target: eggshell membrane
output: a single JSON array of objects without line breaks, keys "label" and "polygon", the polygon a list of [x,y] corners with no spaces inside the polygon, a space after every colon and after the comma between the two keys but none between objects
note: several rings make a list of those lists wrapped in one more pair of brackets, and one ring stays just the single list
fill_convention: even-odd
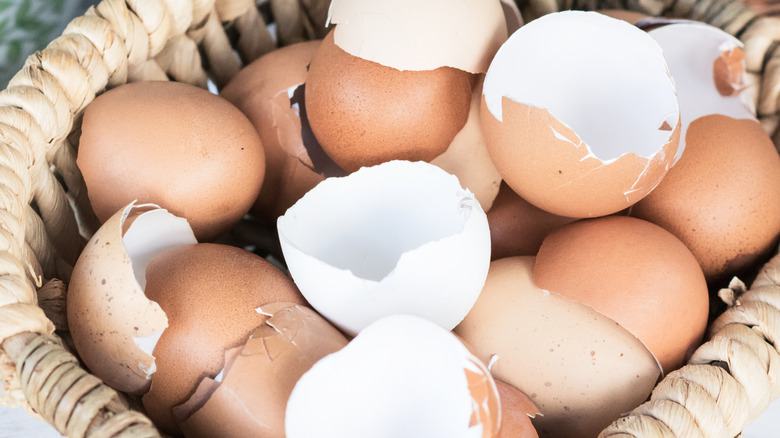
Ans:
[{"label": "eggshell membrane", "polygon": [[462,186],[473,192],[484,211],[489,211],[498,193],[501,181],[501,177],[491,159],[486,147],[480,124],[480,98],[484,76],[480,76],[472,93],[470,108],[467,120],[445,152],[429,162],[448,172],[457,176]]},{"label": "eggshell membrane", "polygon": [[639,340],[613,320],[582,304],[539,288],[533,283],[534,257],[511,257],[492,262],[487,281],[478,301],[464,320],[455,330],[470,346],[480,360],[491,363],[491,371],[495,378],[511,385],[529,396],[543,415],[532,420],[541,435],[546,437],[595,436],[612,421],[645,401],[660,375],[661,370],[654,357]]},{"label": "eggshell membrane", "polygon": [[187,218],[199,240],[209,240],[226,231],[248,211],[259,193],[265,170],[264,154],[259,136],[245,116],[229,102],[202,89],[182,83],[152,81],[131,83],[110,90],[96,98],[86,109],[80,138],[77,162],[86,183],[91,204],[98,218],[103,222],[125,205],[136,199],[160,205],[178,216]]},{"label": "eggshell membrane", "polygon": [[644,343],[654,355],[667,373],[682,366],[701,341],[706,327],[709,305],[707,284],[694,256],[682,242],[666,230],[649,222],[626,216],[611,216],[597,219],[579,221],[562,227],[547,236],[539,251],[533,273],[534,282],[540,287],[586,305],[617,322]]},{"label": "eggshell membrane", "polygon": [[308,66],[321,41],[317,40],[290,45],[264,55],[241,70],[221,92],[221,96],[231,102],[247,116],[259,134],[265,151],[266,173],[262,188],[253,208],[253,212],[266,218],[274,220],[308,191],[327,176],[342,176],[346,173],[340,169],[333,169],[334,163],[322,163],[311,158],[312,148],[316,148],[315,154],[327,156],[316,141],[305,141],[301,131],[309,125],[302,123],[300,115],[305,109],[293,106],[292,97],[306,81]]},{"label": "eggshell membrane", "polygon": [[[501,176],[522,197],[538,207],[555,214],[571,217],[593,217],[615,213],[638,201],[657,185],[671,166],[679,139],[679,113],[673,84],[657,44],[643,32],[627,23],[592,12],[565,11],[544,16],[520,28],[501,48],[494,59],[485,80],[481,118],[488,150]],[[579,74],[570,74],[575,65]]]},{"label": "eggshell membrane", "polygon": [[397,313],[408,313],[425,317],[450,330],[463,318],[476,300],[487,273],[490,255],[489,230],[486,217],[472,193],[461,188],[456,177],[428,163],[394,161],[364,169],[342,178],[329,178],[321,183],[290,208],[277,222],[282,250],[292,277],[310,304],[321,314],[344,331],[354,334],[381,317]]},{"label": "eggshell membrane", "polygon": [[369,326],[340,351],[324,357],[302,376],[293,390],[287,405],[285,425],[287,438],[318,436],[322,438],[334,437],[345,438],[370,436],[377,438],[391,437],[434,436],[487,438],[496,436],[500,420],[500,406],[496,386],[486,367],[453,335],[430,321],[410,315],[393,315],[381,319]]},{"label": "eggshell membrane", "polygon": [[441,67],[434,70],[416,71],[402,71],[351,55],[334,44],[334,37],[332,32],[326,36],[311,62],[307,80],[305,102],[312,131],[326,153],[338,165],[350,173],[363,166],[369,166],[396,159],[429,161],[444,152],[467,121],[471,96],[472,75],[451,67]]},{"label": "eggshell membrane", "polygon": [[300,304],[305,303],[290,279],[267,261],[243,249],[225,245],[203,243],[177,247],[159,254],[148,264],[146,295],[159,304],[168,317],[169,325],[160,338],[154,351],[157,367],[150,390],[142,397],[142,402],[149,416],[158,428],[172,435],[179,432],[171,408],[184,402],[192,395],[202,378],[216,376],[224,367],[224,356],[227,349],[242,345],[255,328],[265,322],[268,316],[256,311],[259,306],[275,302],[290,302]]},{"label": "eggshell membrane", "polygon": [[687,129],[687,145],[685,154],[658,188],[645,199],[632,208],[630,215],[656,223],[682,240],[695,256],[710,283],[722,282],[752,266],[775,248],[780,237],[780,158],[771,140],[757,121],[747,119],[739,120],[723,115],[707,115],[694,120]]},{"label": "eggshell membrane", "polygon": [[687,143],[687,131],[690,124],[700,117],[711,114],[722,114],[733,118],[756,120],[756,113],[751,94],[747,90],[743,45],[738,39],[716,27],[704,23],[654,20],[654,27],[647,32],[663,49],[665,58],[676,85],[681,112],[682,126],[680,144],[677,152],[676,161],[680,160]]},{"label": "eggshell membrane", "polygon": [[[194,396],[186,403],[175,408],[174,411],[185,435],[190,438],[205,437],[234,437],[261,436],[269,438],[284,438],[284,416],[288,398],[297,380],[320,359],[326,355],[338,351],[347,344],[346,338],[325,320],[309,308],[289,303],[274,303],[257,310],[261,313],[270,315],[263,325],[255,329],[243,347],[238,347],[236,354],[227,354],[221,383],[206,377],[201,382],[195,394],[200,396],[201,387],[214,388],[212,394],[204,394],[203,400]],[[194,408],[194,413],[186,412]]]},{"label": "eggshell membrane", "polygon": [[454,2],[446,0],[429,0],[422,2],[414,0],[333,0],[328,15],[328,24],[336,24],[335,44],[354,56],[400,70],[432,70],[446,66],[473,73],[485,73],[492,58],[507,37],[506,20],[500,0],[469,0]]},{"label": "eggshell membrane", "polygon": [[541,413],[534,403],[522,392],[510,385],[499,380],[494,379],[499,394],[501,405],[501,427],[498,438],[538,438],[538,434],[530,419]]},{"label": "eggshell membrane", "polygon": [[527,202],[514,192],[506,183],[501,183],[497,197],[487,215],[491,236],[491,259],[496,260],[507,257],[526,255],[536,255],[545,237],[551,232],[559,227],[572,222],[577,219],[555,215],[540,209]]},{"label": "eggshell membrane", "polygon": [[[169,323],[166,315],[157,303],[148,299],[143,290],[145,264],[156,254],[166,249],[185,244],[195,243],[195,238],[186,221],[173,215],[153,204],[136,205],[132,203],[119,211],[107,220],[90,239],[75,265],[68,289],[67,309],[69,329],[80,357],[91,371],[109,385],[121,391],[137,395],[148,391],[151,375],[155,369],[155,358],[152,354],[156,340]],[[140,267],[141,272],[134,272],[134,266]]]}]

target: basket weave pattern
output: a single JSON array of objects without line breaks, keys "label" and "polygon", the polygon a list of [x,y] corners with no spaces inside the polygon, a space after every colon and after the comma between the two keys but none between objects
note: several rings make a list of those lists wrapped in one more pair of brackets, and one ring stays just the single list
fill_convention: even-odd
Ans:
[{"label": "basket weave pattern", "polygon": [[[270,0],[257,7],[254,0],[105,0],[74,20],[46,49],[31,56],[0,94],[0,346],[0,377],[4,378],[3,404],[25,404],[67,436],[101,436],[153,437],[160,436],[146,417],[129,407],[131,402],[82,369],[70,350],[65,315],[66,282],[86,239],[97,227],[75,159],[83,111],[98,93],[129,81],[173,80],[205,87],[208,77],[221,88],[246,64],[280,45],[324,36],[328,0]],[[668,375],[653,392],[652,399],[602,432],[603,437],[733,437],[765,410],[769,402],[780,395],[780,255],[763,269],[749,291],[736,281],[727,292],[732,305],[710,328],[707,342],[698,349],[687,366]],[[530,0],[518,2],[525,20],[562,9],[628,9],[648,14],[703,20],[739,37],[744,42],[747,66],[761,123],[779,145],[780,103],[780,19],[769,16],[779,8],[758,5],[753,11],[737,0]],[[265,22],[274,20],[278,42],[270,34]]]}]

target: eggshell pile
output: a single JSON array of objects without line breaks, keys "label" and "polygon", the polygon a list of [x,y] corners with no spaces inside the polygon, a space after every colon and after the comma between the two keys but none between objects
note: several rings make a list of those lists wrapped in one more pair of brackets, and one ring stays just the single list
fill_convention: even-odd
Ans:
[{"label": "eggshell pile", "polygon": [[325,38],[310,65],[306,98],[306,103],[313,132],[328,155],[340,166],[348,171],[396,159],[429,161],[444,152],[468,119],[474,77],[471,73],[484,73],[492,57],[507,35],[506,20],[499,0],[470,0],[454,3],[443,0],[435,0],[422,3],[411,0],[391,2],[380,0],[334,0],[329,11],[329,22],[337,26]]},{"label": "eggshell pile", "polygon": [[635,203],[655,188],[672,165],[680,135],[679,112],[674,86],[659,47],[646,33],[627,23],[592,12],[565,11],[539,18],[523,26],[508,39],[495,56],[485,78],[481,119],[488,150],[502,177],[512,189],[531,204],[557,215],[572,217],[594,217],[615,213]]},{"label": "eggshell pile", "polygon": [[246,116],[224,99],[197,87],[176,82],[136,82],[114,88],[98,96],[87,108],[84,114],[77,161],[87,187],[90,201],[97,217],[103,222],[133,200],[148,203],[155,203],[188,220],[199,240],[211,240],[232,227],[252,206],[261,188],[265,169],[263,149],[259,136]]},{"label": "eggshell pile", "polygon": [[287,265],[296,284],[311,305],[334,324],[349,333],[355,334],[382,316],[404,313],[425,317],[449,330],[460,322],[476,300],[486,277],[490,259],[490,238],[486,216],[471,192],[462,188],[455,177],[428,163],[420,162],[393,161],[360,170],[344,178],[330,178],[322,182],[289,209],[277,222],[279,237]]},{"label": "eggshell pile", "polygon": [[458,437],[495,438],[500,427],[501,413],[497,389],[489,371],[455,336],[430,321],[410,315],[393,315],[378,320],[363,330],[343,349],[318,361],[295,385],[287,405],[285,422],[286,438],[333,437],[343,438],[386,437]]}]

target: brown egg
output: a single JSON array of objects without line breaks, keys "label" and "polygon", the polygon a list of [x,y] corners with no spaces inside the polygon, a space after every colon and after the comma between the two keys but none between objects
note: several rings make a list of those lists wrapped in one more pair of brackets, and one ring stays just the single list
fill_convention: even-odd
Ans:
[{"label": "brown egg", "polygon": [[396,159],[415,161],[429,161],[444,152],[465,123],[469,113],[473,75],[451,67],[441,67],[434,70],[416,71],[402,71],[351,55],[334,43],[334,31],[325,37],[310,66],[306,90],[306,106],[313,133],[331,159],[349,173],[365,166],[369,166]]},{"label": "brown egg", "polygon": [[267,304],[276,302],[305,303],[291,280],[267,261],[240,248],[222,245],[204,243],[177,247],[161,253],[152,260],[146,270],[147,282],[145,292],[147,297],[157,303],[167,316],[169,325],[162,333],[154,349],[156,369],[153,375],[151,388],[141,399],[149,416],[158,427],[167,433],[179,433],[172,411],[173,407],[188,400],[204,376],[214,378],[225,366],[225,350],[243,345],[250,334],[269,317],[257,309]]},{"label": "brown egg", "polygon": [[745,119],[739,120],[721,115],[709,115],[697,119],[690,124],[686,136],[686,148],[682,157],[656,189],[646,198],[632,208],[630,215],[656,223],[672,233],[684,242],[695,256],[709,281],[715,283],[726,280],[750,267],[763,257],[767,256],[780,237],[780,158],[771,140],[757,121]]},{"label": "brown egg", "polygon": [[77,161],[85,180],[93,209],[100,220],[104,221],[134,199],[144,203],[155,203],[188,220],[199,240],[210,240],[227,230],[247,212],[259,193],[265,170],[263,148],[258,135],[246,117],[236,108],[225,100],[197,87],[175,82],[138,82],[117,87],[99,96],[87,107],[84,117]]},{"label": "brown egg", "polygon": [[617,322],[644,343],[654,355],[667,373],[681,366],[699,344],[706,328],[709,306],[707,284],[695,258],[682,242],[669,232],[654,224],[634,218],[621,216],[611,216],[572,223],[555,231],[544,240],[537,257],[533,273],[534,280],[538,287],[584,304]]},{"label": "brown egg", "polygon": [[535,405],[524,393],[510,385],[497,379],[494,379],[499,394],[501,407],[501,426],[498,436],[500,438],[538,438],[538,434],[530,419],[540,414],[539,410]]},{"label": "brown egg", "polygon": [[266,174],[260,194],[252,209],[253,213],[270,221],[274,221],[307,192],[326,177],[347,174],[327,156],[311,133],[304,100],[308,66],[321,41],[310,41],[304,43],[294,44],[268,53],[242,69],[221,92],[221,96],[235,105],[248,117],[259,134],[262,141],[266,160]]},{"label": "brown egg", "polygon": [[507,184],[502,182],[497,196],[492,207],[487,213],[491,236],[491,259],[496,260],[507,257],[526,255],[536,255],[544,239],[551,231],[571,222],[577,219],[555,215],[540,209],[527,202],[513,191]]}]

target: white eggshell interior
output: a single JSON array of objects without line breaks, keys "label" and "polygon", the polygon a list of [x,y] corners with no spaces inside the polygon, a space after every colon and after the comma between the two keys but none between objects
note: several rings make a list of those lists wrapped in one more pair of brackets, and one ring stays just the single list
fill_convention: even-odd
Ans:
[{"label": "white eggshell interior", "polygon": [[[610,162],[629,152],[650,159],[668,142],[672,130],[678,123],[679,111],[673,82],[669,74],[660,48],[645,32],[628,23],[595,12],[565,11],[546,15],[530,22],[511,35],[495,56],[487,73],[483,91],[488,109],[497,120],[502,121],[502,98],[506,97],[516,102],[547,110],[560,121],[573,129],[589,148],[593,156],[605,162]],[[666,123],[671,129],[660,129]]]},{"label": "white eggshell interior", "polygon": [[490,238],[486,216],[472,193],[462,188],[456,177],[431,164],[420,162],[394,161],[362,169],[346,177],[325,179],[278,219],[278,229],[283,252],[292,277],[305,297],[321,314],[346,331],[356,333],[380,317],[397,313],[410,313],[425,317],[450,330],[466,315],[478,296],[486,277],[490,258]]},{"label": "white eggshell interior", "polygon": [[377,438],[482,437],[482,424],[470,425],[474,409],[464,370],[474,368],[473,361],[480,362],[451,333],[422,318],[406,315],[394,315],[377,321],[365,329],[343,349],[320,360],[298,381],[288,401],[285,420],[286,436],[290,438],[359,438],[370,437]]},{"label": "white eggshell interior", "polygon": [[734,96],[723,96],[716,89],[713,72],[713,64],[723,51],[729,51],[743,46],[739,40],[716,27],[701,23],[689,22],[678,22],[653,29],[647,33],[663,48],[665,59],[676,84],[681,114],[681,135],[676,160],[682,155],[685,145],[685,137],[688,125],[695,120],[706,115],[721,114],[737,119],[756,119],[756,112],[750,93],[743,91]]}]

